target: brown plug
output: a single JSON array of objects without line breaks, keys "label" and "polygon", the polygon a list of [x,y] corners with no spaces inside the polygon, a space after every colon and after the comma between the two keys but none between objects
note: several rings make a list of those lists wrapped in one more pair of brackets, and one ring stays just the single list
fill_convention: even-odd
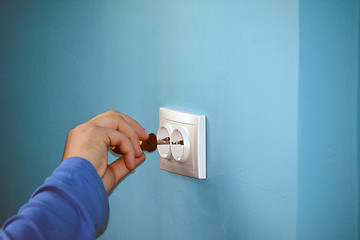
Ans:
[{"label": "brown plug", "polygon": [[157,138],[155,134],[154,133],[150,133],[148,139],[144,141],[140,141],[140,146],[143,151],[152,152],[156,150],[157,148]]}]

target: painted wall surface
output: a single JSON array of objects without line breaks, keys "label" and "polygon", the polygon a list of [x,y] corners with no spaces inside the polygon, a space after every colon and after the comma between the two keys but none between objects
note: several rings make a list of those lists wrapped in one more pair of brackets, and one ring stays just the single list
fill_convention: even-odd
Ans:
[{"label": "painted wall surface", "polygon": [[347,1],[322,1],[302,0],[300,4],[300,56],[299,99],[299,128],[297,214],[297,239],[359,239],[358,227],[359,221],[359,181],[358,174],[359,148],[358,133],[359,125],[358,110],[359,102],[358,98],[359,66],[359,11],[359,0]]},{"label": "painted wall surface", "polygon": [[298,2],[285,0],[272,3],[265,1],[138,1],[9,1],[1,2],[0,23],[0,37],[1,109],[2,113],[1,124],[1,221],[15,213],[20,206],[27,201],[33,191],[60,162],[67,130],[107,109],[116,109],[134,117],[150,131],[157,131],[159,106],[171,107],[206,114],[208,119],[208,180],[201,181],[161,171],[157,154],[149,155],[146,162],[132,175],[120,184],[110,198],[111,215],[107,231],[100,239],[291,239],[295,237],[297,120],[298,48]]},{"label": "painted wall surface", "polygon": [[[312,157],[307,158],[307,140],[312,137],[322,138],[321,132],[311,135],[311,126],[303,131],[303,123],[311,113],[321,113],[315,124],[326,111],[321,108],[305,110],[306,98],[320,100],[329,95],[315,95],[325,81],[319,82],[319,89],[312,89],[306,74],[312,75],[305,62],[313,59],[306,49],[302,52],[312,33],[299,37],[299,30],[312,31],[313,27],[307,20],[310,3],[300,5],[300,25],[298,0],[258,1],[189,0],[181,1],[154,0],[92,1],[21,1],[7,0],[0,3],[0,108],[2,115],[0,122],[1,145],[0,180],[0,218],[1,222],[15,213],[60,162],[67,131],[102,111],[113,109],[126,113],[141,122],[148,131],[158,131],[158,107],[172,107],[207,115],[208,179],[200,181],[160,170],[157,153],[148,155],[146,162],[124,181],[110,197],[110,220],[107,231],[99,239],[286,239],[306,239],[304,233],[309,227],[306,214],[296,216],[296,210],[313,211],[313,204],[305,201],[317,196],[315,190],[307,191],[307,174],[316,177],[310,166]],[[338,201],[334,197],[327,209],[339,203],[351,204],[335,210],[338,214],[345,210],[342,224],[350,231],[349,236],[356,236],[358,221],[350,216],[350,211],[357,209],[356,156],[356,134],[348,138],[341,131],[352,132],[356,119],[356,77],[352,78],[353,69],[346,69],[344,64],[336,73],[346,72],[351,80],[337,98],[344,105],[336,105],[343,113],[337,117],[342,121],[333,136],[339,132],[344,141],[339,157],[346,153],[348,165],[343,165],[335,158],[333,172],[341,181],[327,192],[350,194]],[[329,228],[339,222],[325,214],[317,216],[318,222],[327,221]],[[339,49],[337,53],[346,60],[354,42]],[[343,85],[335,80],[331,90]],[[356,2],[345,2],[345,8],[353,6]],[[317,37],[319,43],[326,43],[325,38]],[[325,179],[318,186],[327,187]],[[348,28],[348,35],[353,34],[354,29]],[[328,236],[320,230],[317,236]],[[333,194],[320,197],[324,201]],[[300,205],[297,209],[297,193]]]}]

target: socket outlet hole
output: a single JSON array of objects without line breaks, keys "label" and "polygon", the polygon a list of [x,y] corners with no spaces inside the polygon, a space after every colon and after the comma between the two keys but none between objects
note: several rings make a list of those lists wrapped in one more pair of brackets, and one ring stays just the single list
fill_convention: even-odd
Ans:
[{"label": "socket outlet hole", "polygon": [[176,161],[180,161],[183,162],[188,158],[190,150],[190,145],[188,135],[185,129],[181,128],[179,128],[174,130],[171,136],[171,153],[173,157]]},{"label": "socket outlet hole", "polygon": [[[170,141],[169,144],[158,144],[157,147],[159,154],[162,158],[166,159],[170,159],[171,155]],[[170,127],[166,124],[164,125],[163,125],[158,129],[157,136],[157,140],[161,140],[168,139],[170,140]]]}]

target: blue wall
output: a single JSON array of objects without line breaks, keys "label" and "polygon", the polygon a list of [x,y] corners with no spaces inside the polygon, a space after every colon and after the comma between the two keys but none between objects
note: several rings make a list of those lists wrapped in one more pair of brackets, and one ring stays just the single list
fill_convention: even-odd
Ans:
[{"label": "blue wall", "polygon": [[[208,179],[199,181],[160,170],[157,153],[148,155],[146,162],[120,184],[110,197],[110,221],[107,231],[99,239],[296,239],[306,239],[306,230],[314,229],[313,239],[333,239],[319,227],[332,227],[338,223],[338,218],[329,219],[326,210],[333,216],[341,215],[342,224],[338,236],[357,237],[357,153],[356,124],[358,65],[347,70],[345,62],[329,76],[333,81],[329,94],[341,86],[344,90],[336,94],[334,111],[339,109],[339,126],[326,118],[330,127],[337,125],[332,133],[339,145],[330,146],[335,160],[330,176],[334,173],[336,177],[329,186],[326,173],[315,170],[326,167],[313,152],[308,142],[313,138],[329,140],[320,132],[313,132],[313,124],[318,124],[322,118],[327,116],[327,109],[307,107],[307,101],[328,101],[327,95],[321,91],[326,83],[324,78],[313,88],[311,61],[323,68],[321,61],[333,61],[325,56],[318,60],[313,54],[311,38],[318,25],[311,25],[311,3],[297,0],[261,1],[188,0],[184,1],[144,0],[109,1],[21,1],[7,0],[0,3],[0,111],[1,156],[0,167],[0,217],[1,223],[15,212],[60,162],[67,130],[103,111],[113,109],[126,113],[141,122],[148,131],[158,131],[158,107],[172,107],[207,115]],[[357,5],[353,15],[339,24],[354,20],[344,36],[347,44],[333,53],[346,62],[358,60],[358,3],[349,1],[344,4],[345,12]],[[326,203],[313,220],[307,211],[317,210],[314,199]],[[325,37],[316,36],[314,50],[328,42]],[[343,81],[332,75],[341,73],[350,76]],[[316,178],[318,172],[321,179],[320,183],[308,180]],[[319,197],[318,189],[326,189],[326,194]],[[324,11],[322,18],[331,17]],[[348,164],[340,164],[341,157]],[[349,54],[356,47],[354,55]]]},{"label": "blue wall", "polygon": [[299,144],[298,153],[297,239],[359,239],[358,230],[359,218],[358,163],[359,143],[358,139],[359,119],[358,120],[359,54],[359,13],[360,6],[358,0],[346,1],[324,1],[302,0],[300,4],[300,60],[299,95]]}]

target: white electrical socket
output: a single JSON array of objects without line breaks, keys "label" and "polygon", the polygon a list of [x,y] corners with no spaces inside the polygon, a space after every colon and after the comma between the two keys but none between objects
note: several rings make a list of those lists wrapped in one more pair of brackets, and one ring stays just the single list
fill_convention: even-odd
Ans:
[{"label": "white electrical socket", "polygon": [[200,179],[206,179],[206,116],[167,108],[160,108],[159,115],[159,129],[157,133],[157,139],[160,140],[169,139],[169,144],[158,145],[158,150],[160,158],[160,168],[167,171],[195,178]]}]

